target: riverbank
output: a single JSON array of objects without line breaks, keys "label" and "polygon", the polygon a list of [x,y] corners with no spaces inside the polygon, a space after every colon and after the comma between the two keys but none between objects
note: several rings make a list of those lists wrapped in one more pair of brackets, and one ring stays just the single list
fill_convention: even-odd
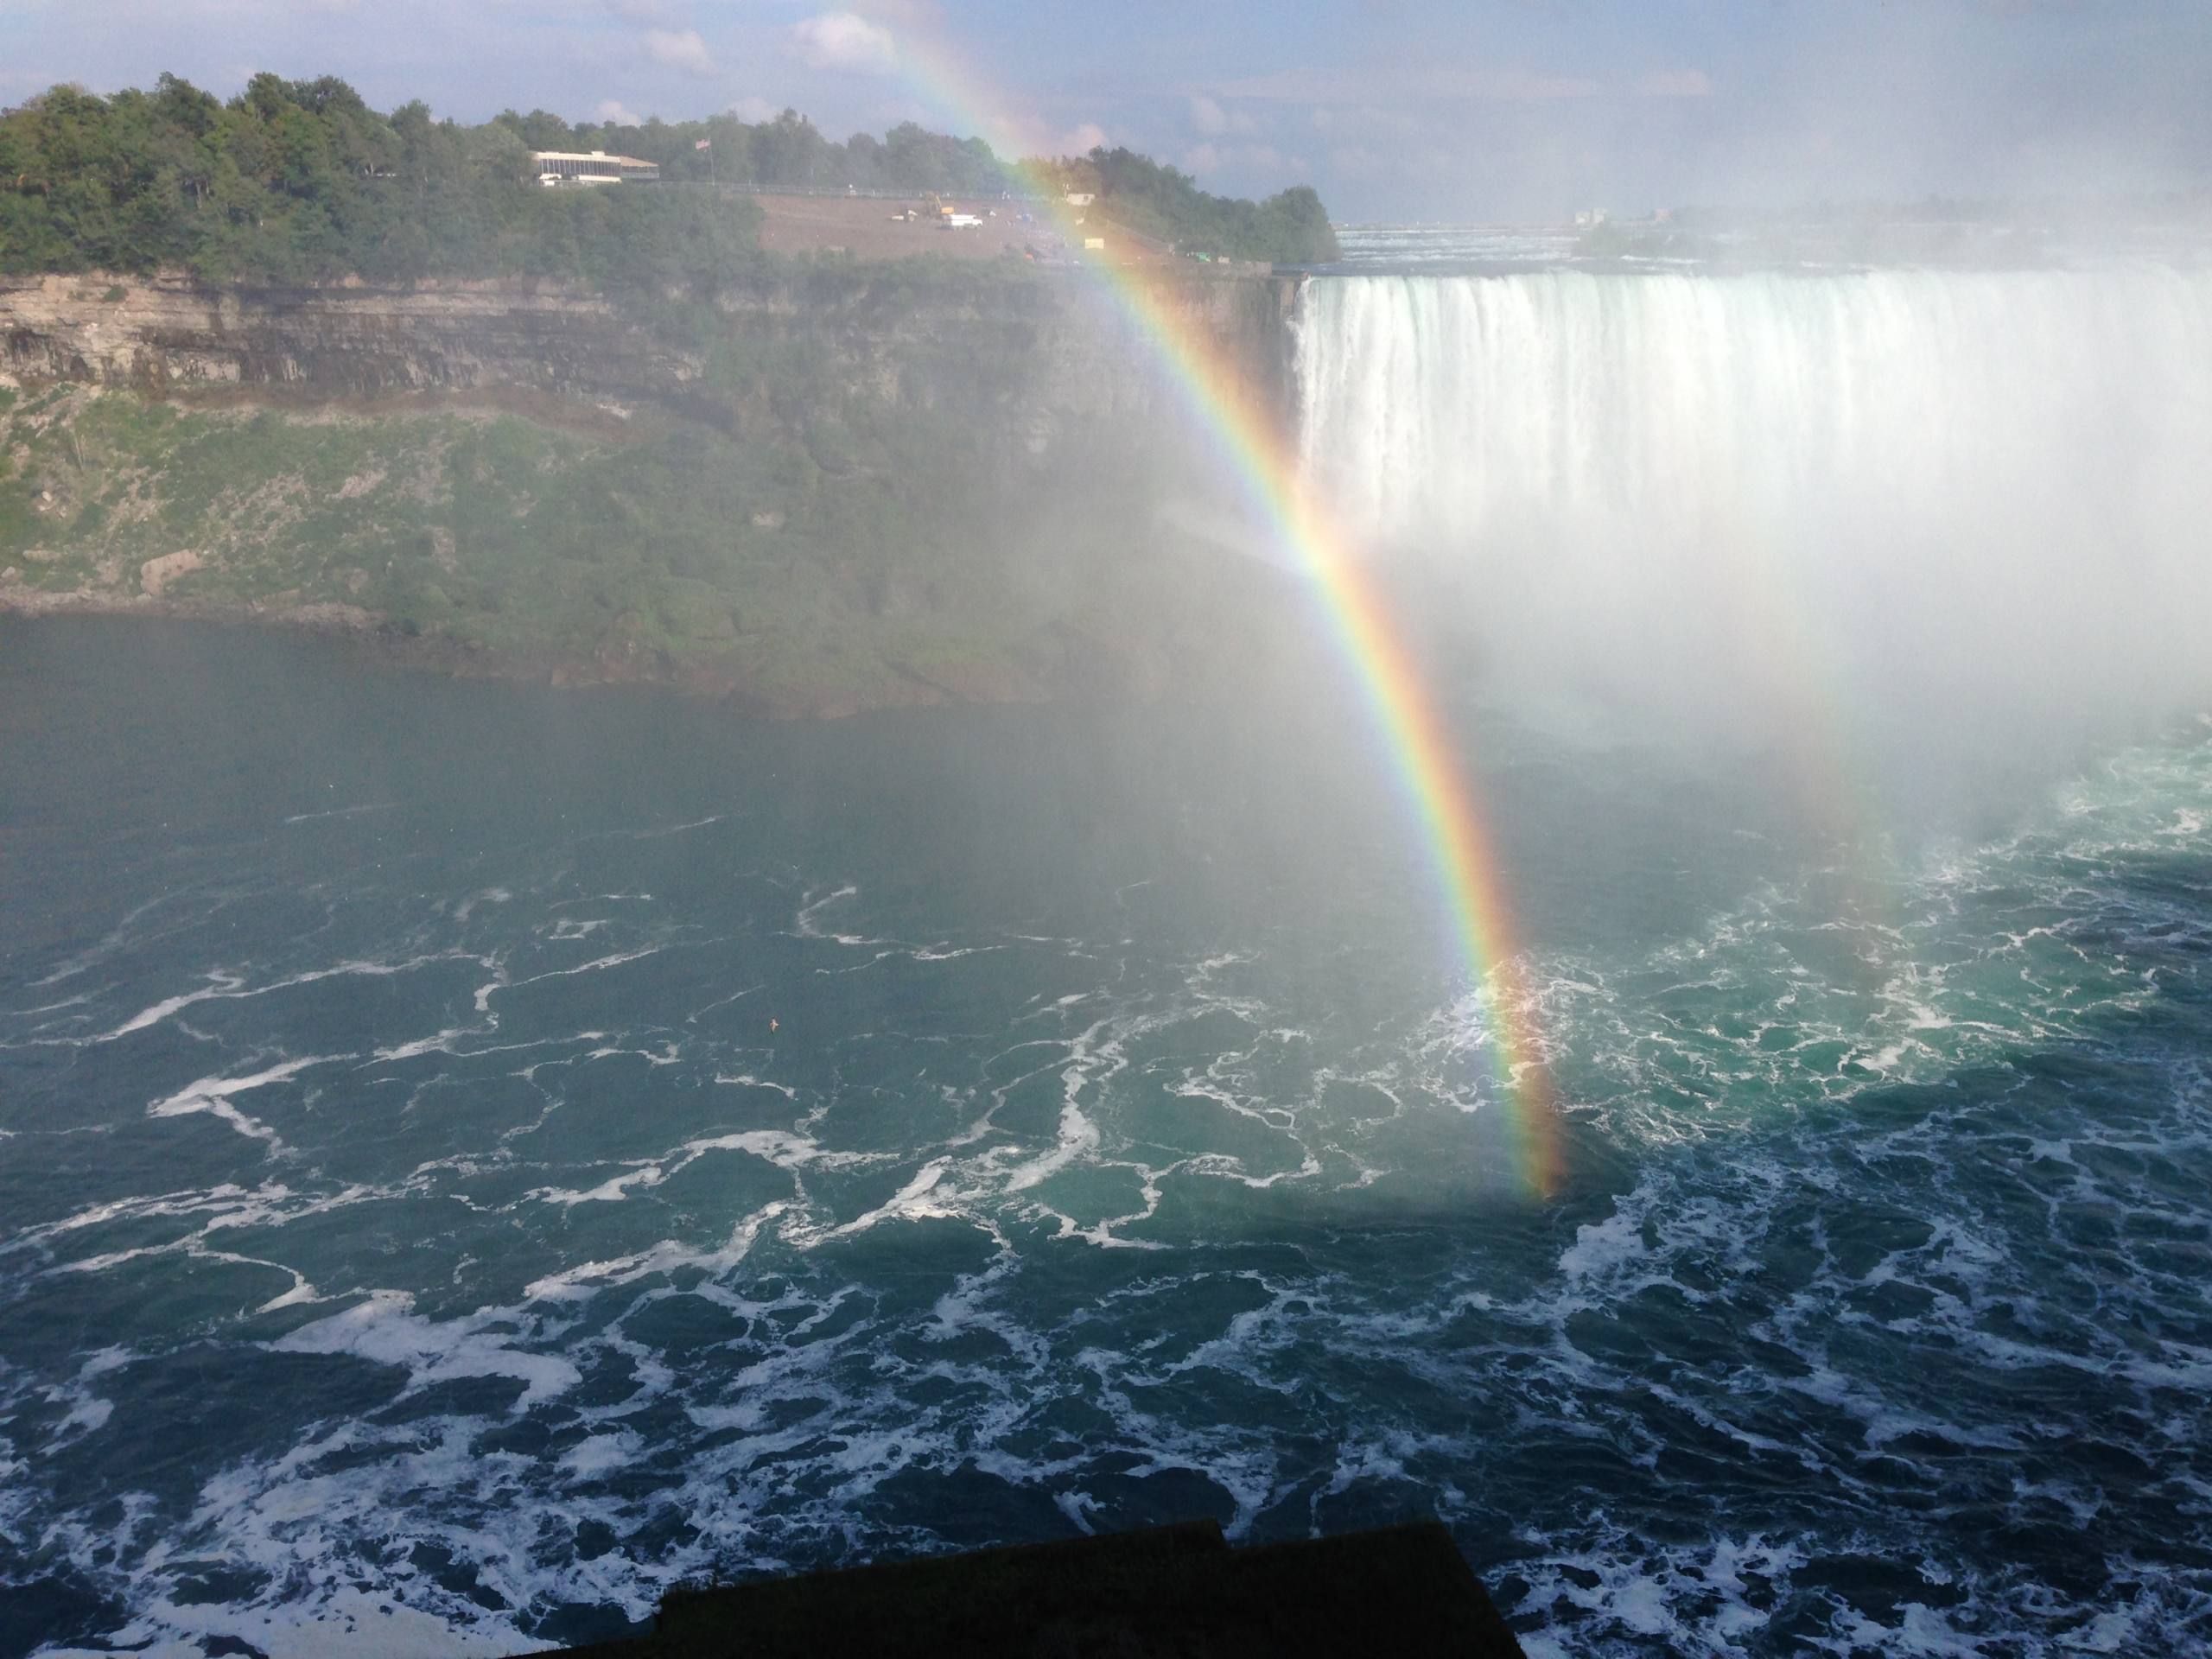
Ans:
[{"label": "riverbank", "polygon": [[460,678],[543,684],[563,689],[641,688],[725,703],[748,717],[783,720],[839,719],[889,709],[1047,702],[1096,691],[1147,696],[1162,693],[1178,673],[1171,664],[1115,660],[1103,650],[1084,655],[1075,640],[1060,663],[946,662],[927,667],[887,661],[890,676],[862,687],[826,676],[820,683],[768,681],[748,672],[742,662],[708,664],[590,658],[502,649],[445,635],[416,633],[361,607],[337,603],[226,602],[81,590],[41,593],[0,582],[0,616],[28,620],[91,616],[283,633],[342,644],[356,654],[394,668]]}]

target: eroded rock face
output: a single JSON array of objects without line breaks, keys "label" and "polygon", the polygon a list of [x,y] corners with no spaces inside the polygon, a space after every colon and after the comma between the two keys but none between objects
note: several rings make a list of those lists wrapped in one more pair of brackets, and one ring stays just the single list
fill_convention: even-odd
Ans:
[{"label": "eroded rock face", "polygon": [[680,385],[697,373],[697,365],[660,346],[601,298],[494,284],[450,284],[404,289],[349,286],[296,290],[201,289],[183,276],[143,278],[78,275],[0,279],[0,368],[19,378],[92,380],[152,391],[254,386],[286,387],[335,396],[372,396],[409,391],[512,388],[582,396],[639,385]]},{"label": "eroded rock face", "polygon": [[[16,379],[89,381],[151,392],[266,389],[317,397],[371,397],[411,392],[520,391],[580,401],[610,418],[626,418],[632,404],[654,402],[693,412],[711,397],[706,348],[674,343],[605,296],[510,283],[440,283],[403,288],[348,283],[297,289],[202,288],[181,274],[145,277],[84,274],[0,278],[0,374]],[[825,348],[843,388],[911,408],[971,406],[979,378],[1020,426],[1016,448],[1042,448],[1057,419],[1147,416],[1162,395],[1154,365],[1096,289],[1073,278],[980,294],[958,287],[915,293],[849,277],[825,283],[795,276],[790,285],[731,292],[717,302],[729,340],[765,341],[804,334]],[[1162,302],[1195,325],[1276,399],[1287,396],[1291,278],[1162,278]]]},{"label": "eroded rock face", "polygon": [[168,582],[202,568],[206,561],[202,553],[195,550],[185,550],[145,561],[140,567],[139,576],[141,588],[149,597],[159,598]]}]

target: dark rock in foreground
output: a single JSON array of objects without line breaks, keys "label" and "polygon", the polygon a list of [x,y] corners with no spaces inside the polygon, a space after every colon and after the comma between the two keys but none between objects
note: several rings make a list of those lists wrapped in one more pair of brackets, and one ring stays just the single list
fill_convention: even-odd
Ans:
[{"label": "dark rock in foreground", "polygon": [[1519,1656],[1522,1649],[1444,1528],[1433,1522],[1233,1551],[1211,1521],[1138,1532],[991,1550],[729,1586],[671,1592],[650,1637],[575,1650],[614,1658],[740,1653],[761,1659],[836,1653],[1084,1656],[1133,1659],[1374,1654]]}]

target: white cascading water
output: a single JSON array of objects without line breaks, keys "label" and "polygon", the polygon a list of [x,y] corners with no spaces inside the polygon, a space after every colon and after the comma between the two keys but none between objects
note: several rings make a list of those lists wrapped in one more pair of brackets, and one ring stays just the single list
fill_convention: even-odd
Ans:
[{"label": "white cascading water", "polygon": [[2204,691],[2212,664],[2212,274],[2134,265],[2078,271],[1361,276],[1313,280],[1301,296],[1296,343],[1305,466],[1371,556],[1416,560],[1449,578],[1498,678],[1535,696],[1713,722],[1792,709],[1807,690],[1873,707],[2141,713]]}]

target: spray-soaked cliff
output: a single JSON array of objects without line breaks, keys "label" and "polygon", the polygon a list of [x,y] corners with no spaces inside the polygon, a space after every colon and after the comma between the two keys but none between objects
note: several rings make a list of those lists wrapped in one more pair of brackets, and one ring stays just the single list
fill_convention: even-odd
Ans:
[{"label": "spray-soaked cliff", "polygon": [[[176,279],[53,276],[0,282],[1,605],[138,606],[302,619],[381,630],[456,665],[593,679],[668,678],[791,713],[950,697],[1044,696],[1094,677],[1154,678],[1200,615],[1218,558],[1163,576],[1155,508],[1212,489],[1150,359],[1096,289],[1075,272],[822,261],[724,289],[715,300],[625,298],[508,283],[215,290]],[[1259,275],[1161,276],[1166,299],[1287,404],[1291,284]],[[1194,602],[1128,606],[1127,583]]]}]

